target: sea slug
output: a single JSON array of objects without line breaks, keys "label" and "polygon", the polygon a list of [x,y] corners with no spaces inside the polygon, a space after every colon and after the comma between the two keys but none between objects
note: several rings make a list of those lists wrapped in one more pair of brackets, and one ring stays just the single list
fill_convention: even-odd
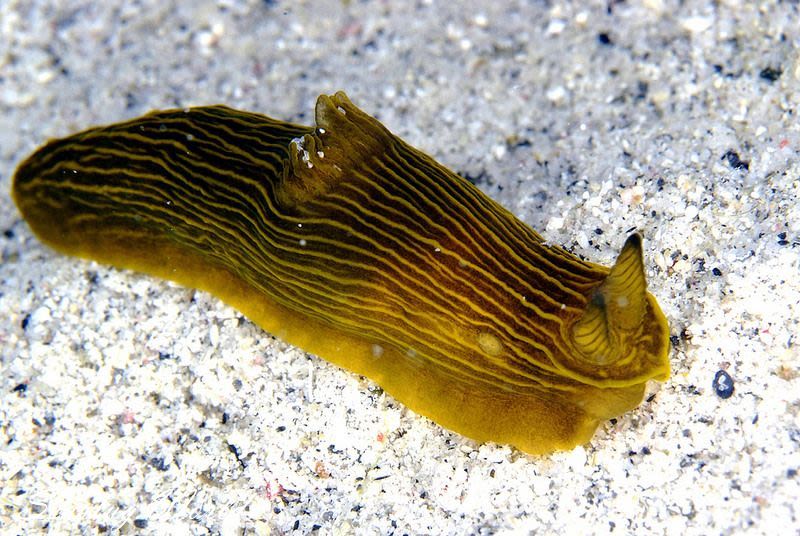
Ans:
[{"label": "sea slug", "polygon": [[44,145],[20,165],[13,180],[12,197],[37,237],[57,251],[159,276],[210,292],[236,308],[268,332],[355,373],[367,376],[412,410],[474,440],[507,443],[536,455],[587,443],[600,423],[638,406],[649,379],[665,380],[669,375],[667,322],[653,296],[647,292],[640,235],[630,235],[611,269],[582,260],[559,247],[545,243],[542,237],[468,182],[395,136],[340,92],[316,101],[316,128],[297,125],[222,106],[157,111],[134,120],[88,130]]}]

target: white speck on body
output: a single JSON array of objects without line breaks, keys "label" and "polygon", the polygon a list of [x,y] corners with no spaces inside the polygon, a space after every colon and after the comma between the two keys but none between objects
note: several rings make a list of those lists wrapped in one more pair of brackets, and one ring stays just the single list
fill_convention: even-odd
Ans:
[{"label": "white speck on body", "polygon": [[304,137],[296,137],[290,142],[296,144],[298,152],[301,156],[301,160],[306,164],[309,169],[313,168],[313,164],[310,159],[310,155],[308,151],[304,147]]}]

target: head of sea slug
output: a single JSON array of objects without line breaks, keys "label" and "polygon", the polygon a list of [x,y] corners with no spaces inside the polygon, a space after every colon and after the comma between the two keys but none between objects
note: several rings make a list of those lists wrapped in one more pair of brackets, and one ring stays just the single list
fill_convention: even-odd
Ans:
[{"label": "head of sea slug", "polygon": [[639,234],[632,234],[626,241],[616,261],[603,281],[593,290],[581,315],[572,322],[564,325],[562,336],[569,345],[571,351],[567,362],[558,364],[581,381],[599,387],[621,387],[640,384],[650,379],[663,380],[669,378],[670,368],[668,359],[669,343],[669,333],[667,321],[654,297],[647,290],[642,251],[642,240]]}]

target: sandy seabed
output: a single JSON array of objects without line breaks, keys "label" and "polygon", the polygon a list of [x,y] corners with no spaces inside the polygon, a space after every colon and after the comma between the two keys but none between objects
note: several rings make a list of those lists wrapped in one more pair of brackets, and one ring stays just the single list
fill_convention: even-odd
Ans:
[{"label": "sandy seabed", "polygon": [[[800,89],[800,15],[796,4],[784,2],[496,2],[169,2],[17,1],[0,2],[0,315],[0,529],[7,534],[51,532],[405,534],[660,534],[792,533],[800,527],[800,353],[797,339],[800,297]],[[275,339],[211,296],[152,278],[58,255],[36,241],[8,196],[14,167],[43,141],[94,125],[127,119],[157,108],[221,103],[308,125],[316,95],[341,90],[403,138],[470,179],[543,235],[588,259],[609,265],[632,228],[644,233],[649,285],[671,323],[673,378],[652,386],[643,405],[600,428],[591,443],[568,452],[534,458],[503,445],[474,443],[412,413],[370,383]],[[722,370],[733,383],[732,395],[716,382]]]}]

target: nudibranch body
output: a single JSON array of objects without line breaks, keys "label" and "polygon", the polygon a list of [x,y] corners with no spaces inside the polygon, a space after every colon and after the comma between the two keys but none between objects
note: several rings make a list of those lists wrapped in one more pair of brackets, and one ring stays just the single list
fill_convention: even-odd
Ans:
[{"label": "nudibranch body", "polygon": [[647,293],[640,236],[630,235],[611,269],[581,260],[558,246],[553,246],[476,187],[401,140],[339,93],[317,99],[315,127],[300,126],[221,106],[160,111],[126,122],[92,129],[46,144],[20,165],[13,182],[13,199],[37,236],[56,251],[158,276],[213,293],[273,334],[346,369],[370,378],[411,409],[474,440],[508,443],[530,453],[546,453],[588,442],[599,423],[633,408],[640,403],[648,379],[665,380],[669,375],[667,322],[653,296]]}]

